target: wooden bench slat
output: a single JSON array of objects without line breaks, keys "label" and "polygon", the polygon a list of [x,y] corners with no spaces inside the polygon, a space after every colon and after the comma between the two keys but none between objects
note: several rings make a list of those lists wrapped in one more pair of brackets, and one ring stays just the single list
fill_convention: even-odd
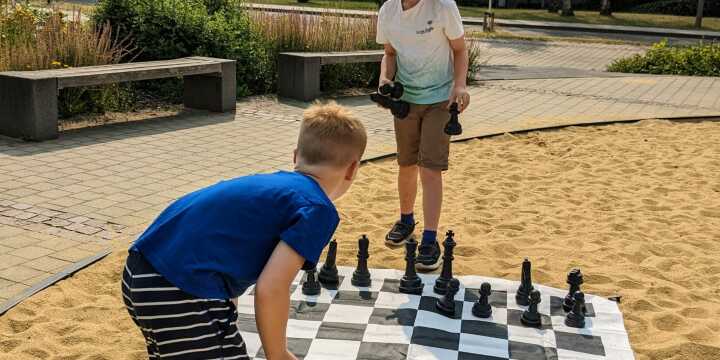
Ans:
[{"label": "wooden bench slat", "polygon": [[91,76],[102,74],[106,72],[118,72],[132,70],[142,71],[143,69],[147,69],[151,70],[155,68],[162,67],[188,66],[211,65],[220,64],[228,60],[198,57],[190,57],[180,59],[144,62],[115,64],[92,66],[60,69],[29,71],[15,71],[0,73],[2,75],[31,79],[39,79],[86,75]]},{"label": "wooden bench slat", "polygon": [[324,65],[336,64],[345,63],[356,63],[377,62],[381,62],[384,52],[379,53],[358,54],[350,55],[345,55],[339,54],[331,56],[326,56],[321,58],[321,64]]},{"label": "wooden bench slat", "polygon": [[297,57],[306,58],[319,58],[321,65],[325,65],[345,63],[353,63],[380,62],[384,54],[384,50],[370,50],[368,51],[336,52],[310,52],[306,53],[298,52],[286,52],[281,54]]},{"label": "wooden bench slat", "polygon": [[105,71],[92,73],[74,74],[64,74],[57,77],[58,81],[58,88],[99,85],[111,83],[137,81],[180,76],[221,73],[221,64],[184,65],[176,65],[139,68],[113,71]]}]

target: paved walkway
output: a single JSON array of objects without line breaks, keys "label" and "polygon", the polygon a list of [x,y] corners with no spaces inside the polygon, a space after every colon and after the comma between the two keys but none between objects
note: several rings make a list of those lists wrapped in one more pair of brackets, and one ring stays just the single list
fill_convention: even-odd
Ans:
[{"label": "paved walkway", "polygon": [[648,46],[630,45],[588,44],[568,42],[531,41],[483,39],[477,41],[481,50],[481,62],[485,62],[489,65],[511,65],[527,67],[547,67],[581,69],[588,70],[604,71],[613,60],[644,52]]},{"label": "paved walkway", "polygon": [[[26,143],[0,137],[0,302],[8,299],[68,266],[109,246],[108,240],[120,236],[134,236],[172,200],[188,192],[224,179],[252,173],[288,169],[304,103],[280,102],[270,96],[240,100],[235,116],[190,112],[177,117],[65,132],[59,140],[37,143]],[[720,80],[711,78],[669,77],[612,77],[606,78],[533,79],[529,80],[487,81],[472,87],[473,105],[461,118],[465,138],[525,129],[573,124],[660,117],[720,115]],[[366,123],[369,133],[368,159],[394,152],[394,138],[390,116],[363,97],[342,99],[341,103],[351,107]]]}]

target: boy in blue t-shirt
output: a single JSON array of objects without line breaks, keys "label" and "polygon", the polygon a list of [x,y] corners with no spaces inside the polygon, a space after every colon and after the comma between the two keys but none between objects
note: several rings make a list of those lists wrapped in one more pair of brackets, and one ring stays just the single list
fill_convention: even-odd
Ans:
[{"label": "boy in blue t-shirt", "polygon": [[127,310],[144,335],[149,358],[196,359],[247,359],[246,348],[236,326],[237,312],[233,300],[255,283],[255,313],[257,326],[267,359],[296,359],[287,349],[286,330],[289,308],[289,290],[292,281],[304,263],[316,264],[323,249],[329,241],[339,222],[338,214],[332,202],[346,192],[354,180],[367,140],[365,127],[345,109],[335,104],[313,106],[305,112],[294,154],[295,171],[247,176],[221,182],[181,197],[163,211],[131,247],[123,275],[122,290]]}]

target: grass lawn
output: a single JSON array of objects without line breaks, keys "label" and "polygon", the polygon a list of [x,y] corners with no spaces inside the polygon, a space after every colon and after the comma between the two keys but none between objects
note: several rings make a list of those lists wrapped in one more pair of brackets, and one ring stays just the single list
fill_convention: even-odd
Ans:
[{"label": "grass lawn", "polygon": [[[545,10],[517,9],[494,9],[497,18],[501,19],[570,22],[593,24],[675,28],[686,29],[693,29],[694,17],[665,15],[626,13],[616,13],[611,17],[600,16],[597,11],[575,11],[575,17],[563,17],[558,14],[549,13]],[[268,4],[299,6],[364,10],[377,10],[376,2],[368,1],[312,0],[307,3],[299,3],[294,0],[247,0],[250,2]],[[462,15],[468,17],[482,17],[486,8],[470,7],[460,7]],[[703,23],[703,29],[720,31],[720,18],[704,18]]]}]

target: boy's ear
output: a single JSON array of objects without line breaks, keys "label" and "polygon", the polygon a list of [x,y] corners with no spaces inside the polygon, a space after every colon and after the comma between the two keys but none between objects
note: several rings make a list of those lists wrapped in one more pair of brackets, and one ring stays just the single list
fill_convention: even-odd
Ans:
[{"label": "boy's ear", "polygon": [[356,174],[359,167],[359,161],[356,160],[351,163],[346,170],[345,179],[345,180],[350,181],[354,179]]}]

